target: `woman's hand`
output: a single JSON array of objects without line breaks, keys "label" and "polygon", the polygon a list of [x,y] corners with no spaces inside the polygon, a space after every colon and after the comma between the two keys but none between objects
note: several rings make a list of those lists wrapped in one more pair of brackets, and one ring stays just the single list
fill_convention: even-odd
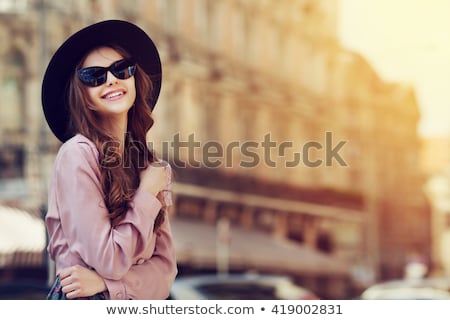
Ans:
[{"label": "woman's hand", "polygon": [[107,290],[106,286],[102,277],[92,270],[79,265],[75,265],[64,269],[59,273],[62,289],[68,299],[80,298],[85,297],[92,296],[103,291]]},{"label": "woman's hand", "polygon": [[155,162],[149,165],[146,169],[141,172],[141,177],[140,186],[149,192],[156,196],[157,196],[159,192],[166,189],[168,184],[167,175],[168,163],[161,161],[163,162]]}]

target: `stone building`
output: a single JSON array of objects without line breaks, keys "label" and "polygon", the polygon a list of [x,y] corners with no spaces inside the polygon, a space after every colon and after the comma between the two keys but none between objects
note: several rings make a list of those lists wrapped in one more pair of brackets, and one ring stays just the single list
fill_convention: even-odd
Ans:
[{"label": "stone building", "polygon": [[[369,280],[401,277],[410,251],[419,252],[429,258],[429,211],[421,189],[423,182],[418,169],[418,141],[416,127],[420,116],[413,89],[399,84],[384,82],[361,56],[342,47],[337,36],[338,0],[257,1],[249,0],[195,0],[75,1],[2,1],[12,6],[0,13],[0,36],[3,44],[1,54],[2,94],[8,97],[0,102],[0,134],[1,161],[8,164],[1,172],[2,176],[11,174],[19,181],[20,201],[30,200],[33,205],[40,205],[45,197],[45,183],[58,142],[51,135],[42,119],[40,103],[40,79],[48,59],[65,37],[86,24],[108,18],[120,18],[135,22],[150,33],[161,52],[164,78],[160,100],[155,111],[155,125],[149,136],[155,148],[174,167],[176,204],[173,214],[176,221],[202,221],[211,226],[224,217],[232,226],[266,232],[269,239],[283,239],[355,266],[360,266]],[[185,263],[193,266],[214,267],[200,257],[196,261],[186,259]],[[4,177],[1,186],[14,191],[10,178]],[[318,267],[316,277],[322,276]]]}]

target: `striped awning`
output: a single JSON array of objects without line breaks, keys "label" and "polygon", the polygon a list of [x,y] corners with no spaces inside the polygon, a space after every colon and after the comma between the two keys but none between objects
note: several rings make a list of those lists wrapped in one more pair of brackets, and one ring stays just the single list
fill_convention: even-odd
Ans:
[{"label": "striped awning", "polygon": [[16,208],[0,206],[0,268],[11,266],[38,266],[44,264],[44,252],[46,244],[46,231],[44,221],[40,218],[26,211]]}]

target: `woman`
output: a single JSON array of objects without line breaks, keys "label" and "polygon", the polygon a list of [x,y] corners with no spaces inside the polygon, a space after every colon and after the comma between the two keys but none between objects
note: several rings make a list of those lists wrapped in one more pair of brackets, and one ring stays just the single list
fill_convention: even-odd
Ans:
[{"label": "woman", "polygon": [[142,29],[128,22],[116,20],[107,20],[84,28],[68,38],[54,54],[45,72],[42,89],[42,100],[45,117],[52,131],[63,143],[57,155],[49,188],[49,199],[46,224],[49,235],[48,251],[56,266],[56,280],[48,299],[73,299],[78,298],[101,299],[166,299],[177,272],[175,254],[170,227],[166,211],[171,202],[170,189],[170,168],[156,158],[152,151],[147,148],[146,134],[153,124],[151,113],[159,95],[161,84],[161,65],[159,55],[152,41]]}]

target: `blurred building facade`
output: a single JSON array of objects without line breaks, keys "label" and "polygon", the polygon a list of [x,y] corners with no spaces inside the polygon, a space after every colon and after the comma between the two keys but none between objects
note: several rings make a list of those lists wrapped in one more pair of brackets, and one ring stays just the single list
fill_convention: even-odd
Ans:
[{"label": "blurred building facade", "polygon": [[401,277],[410,252],[420,252],[426,259],[430,259],[430,212],[422,188],[424,181],[419,169],[418,108],[413,89],[399,84],[384,82],[361,56],[342,47],[336,33],[338,0],[307,0],[285,1],[263,0],[196,0],[76,1],[5,1],[0,13],[1,63],[0,139],[1,183],[2,193],[8,199],[15,198],[20,205],[40,206],[46,198],[45,186],[58,143],[48,130],[41,114],[40,91],[42,73],[50,56],[67,36],[88,23],[109,18],[127,19],[138,24],[152,35],[161,53],[164,79],[160,100],[155,111],[155,125],[149,136],[158,152],[173,165],[175,173],[175,219],[188,219],[212,224],[225,217],[233,225],[266,231],[272,239],[288,239],[359,266],[368,279]]}]

